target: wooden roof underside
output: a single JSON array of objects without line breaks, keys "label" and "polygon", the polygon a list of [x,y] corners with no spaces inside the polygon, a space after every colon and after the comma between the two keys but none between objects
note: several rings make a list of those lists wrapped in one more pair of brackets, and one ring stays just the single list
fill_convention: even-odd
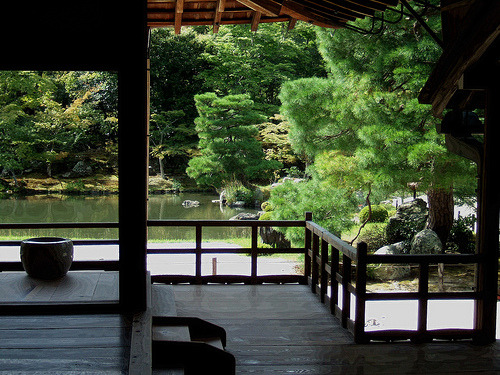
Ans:
[{"label": "wooden roof underside", "polygon": [[500,0],[442,0],[443,28],[443,34],[445,45],[443,53],[427,82],[420,94],[419,99],[421,103],[432,104],[434,115],[441,117],[445,108],[453,108],[465,110],[484,108],[485,102],[485,90],[498,72],[498,67],[500,63]]},{"label": "wooden roof underside", "polygon": [[388,6],[397,6],[400,0],[237,0],[148,0],[148,27],[173,27],[178,34],[183,26],[211,25],[216,33],[220,25],[229,24],[251,24],[252,31],[256,31],[259,23],[276,22],[290,22],[289,26],[291,29],[298,19],[318,26],[332,28],[343,28],[347,22],[366,17],[372,17],[378,11],[385,11]]}]

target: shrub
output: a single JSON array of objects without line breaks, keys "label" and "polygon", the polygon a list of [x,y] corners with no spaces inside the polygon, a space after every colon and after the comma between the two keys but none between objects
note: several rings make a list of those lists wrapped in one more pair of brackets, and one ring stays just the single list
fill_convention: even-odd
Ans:
[{"label": "shrub", "polygon": [[385,234],[385,229],[387,224],[383,223],[367,223],[362,230],[357,242],[364,242],[367,244],[368,252],[372,253],[384,246],[388,244],[387,238]]},{"label": "shrub", "polygon": [[[376,223],[381,223],[385,221],[388,217],[388,212],[386,208],[382,206],[378,205],[371,205],[371,216],[369,222]],[[367,221],[369,214],[369,206],[366,206],[360,211],[359,216],[360,222],[363,223]]]},{"label": "shrub", "polygon": [[456,251],[464,254],[473,254],[475,251],[475,238],[474,233],[472,229],[476,220],[475,216],[471,215],[473,216],[461,217],[454,221],[450,232],[446,246],[450,250]]},{"label": "shrub", "polygon": [[271,211],[270,211],[263,213],[259,218],[259,220],[272,220],[272,215]]},{"label": "shrub", "polygon": [[267,201],[266,201],[262,203],[261,208],[263,211],[268,212],[273,211],[273,208],[271,204]]},{"label": "shrub", "polygon": [[234,181],[229,183],[224,186],[224,190],[225,192],[227,205],[231,205],[238,201],[241,201],[245,202],[245,206],[250,206],[254,205],[255,199],[255,192],[249,188],[244,186],[241,182]]},{"label": "shrub", "polygon": [[73,181],[68,182],[65,187],[64,190],[67,194],[79,194],[85,192],[86,188],[84,183],[80,178],[79,180]]}]

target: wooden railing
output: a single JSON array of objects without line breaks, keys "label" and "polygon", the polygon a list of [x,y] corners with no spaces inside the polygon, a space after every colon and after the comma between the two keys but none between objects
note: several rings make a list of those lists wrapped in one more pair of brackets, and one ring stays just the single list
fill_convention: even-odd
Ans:
[{"label": "wooden railing", "polygon": [[[429,292],[429,266],[437,264],[479,264],[484,261],[482,255],[456,255],[452,254],[434,255],[368,255],[366,243],[359,243],[355,249],[313,222],[308,220],[306,224],[306,262],[305,273],[313,293],[319,294],[321,301],[329,306],[332,313],[340,319],[343,327],[349,329],[353,334],[356,343],[364,343],[374,340],[388,341],[409,339],[415,342],[426,342],[436,339],[475,339],[479,331],[472,329],[443,329],[431,330],[427,329],[429,300],[449,300],[464,299],[479,300],[483,298],[483,294],[477,291],[465,292]],[[368,332],[365,329],[367,301],[389,301],[391,300],[416,300],[418,304],[417,330],[380,330]],[[367,267],[371,264],[388,264],[404,266],[414,265],[419,269],[418,292],[367,292]],[[351,297],[355,298],[355,313],[351,313]]]},{"label": "wooden railing", "polygon": [[[63,229],[116,229],[119,227],[117,222],[83,222],[79,223],[0,223],[0,230],[24,230]],[[119,262],[116,260],[89,260],[83,261],[72,261],[71,270],[93,270],[116,271],[119,269]],[[73,245],[116,245],[120,243],[117,239],[94,239],[90,240],[73,240]],[[20,261],[2,261],[0,264],[0,272],[5,271],[24,271]],[[3,246],[20,246],[21,241],[0,241],[0,248]]]},{"label": "wooden railing", "polygon": [[[195,260],[194,275],[153,275],[151,281],[165,283],[190,283],[194,284],[211,283],[244,283],[248,284],[271,283],[308,283],[304,275],[259,275],[258,268],[258,257],[263,254],[304,254],[305,248],[258,248],[259,227],[305,227],[305,221],[250,220],[148,220],[148,227],[191,227],[195,229],[195,240],[192,248],[173,249],[168,247],[168,243],[164,248],[148,249],[148,254],[195,254]],[[226,254],[228,253],[235,254],[249,254],[251,259],[250,275],[202,275],[202,254]],[[238,227],[251,229],[251,244],[249,248],[226,248],[203,246],[203,229],[208,227]]]},{"label": "wooden railing", "polygon": [[[343,327],[353,332],[355,343],[364,343],[374,340],[392,341],[409,339],[415,342],[425,342],[435,339],[475,339],[480,331],[475,329],[450,329],[428,330],[428,301],[433,300],[445,300],[468,299],[478,301],[484,299],[484,293],[478,291],[460,292],[429,292],[429,269],[431,265],[441,264],[455,264],[480,265],[484,263],[484,257],[478,254],[468,255],[368,255],[366,243],[361,242],[354,248],[312,221],[312,215],[307,212],[305,220],[287,221],[263,220],[151,220],[147,223],[149,227],[191,227],[195,229],[195,240],[192,248],[170,248],[167,243],[164,248],[148,248],[148,254],[195,254],[195,264],[194,273],[189,275],[152,275],[152,281],[162,283],[189,283],[193,284],[214,283],[244,283],[249,284],[272,283],[292,283],[309,284],[312,292],[319,295],[320,301],[328,306],[331,312],[339,318]],[[417,330],[387,330],[365,331],[367,301],[390,301],[392,300],[416,300],[418,305]],[[418,292],[368,292],[367,287],[367,268],[372,264],[411,265],[419,270]],[[202,254],[250,254],[250,275],[202,275]],[[232,227],[251,228],[251,245],[247,248],[224,248],[203,246],[203,227]],[[258,248],[259,227],[295,227],[304,228],[305,236],[304,247],[294,248]],[[304,274],[295,275],[258,275],[258,258],[263,254],[304,254]],[[49,223],[45,224],[0,224],[0,229],[93,228],[118,228],[118,223]],[[72,270],[118,270],[118,261],[75,261],[72,266]],[[75,245],[92,244],[118,244],[119,240],[74,240]],[[21,262],[0,262],[0,271],[22,270]],[[0,245],[18,245],[21,241],[0,241]],[[351,311],[351,299],[354,303],[354,311]]]}]

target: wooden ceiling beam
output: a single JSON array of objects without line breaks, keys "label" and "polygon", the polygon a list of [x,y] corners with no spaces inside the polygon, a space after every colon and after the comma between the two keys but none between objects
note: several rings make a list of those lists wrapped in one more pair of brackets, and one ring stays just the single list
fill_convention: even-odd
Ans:
[{"label": "wooden ceiling beam", "polygon": [[174,26],[175,34],[180,34],[181,30],[183,13],[184,9],[184,0],[176,0],[175,17],[175,24]]},{"label": "wooden ceiling beam", "polygon": [[[355,5],[368,9],[375,11],[383,11],[387,8],[387,4],[383,4],[377,1],[369,0],[346,0],[344,1],[343,1],[349,8],[349,4]],[[336,2],[338,1],[333,0]]]},{"label": "wooden ceiling beam", "polygon": [[359,14],[365,16],[373,16],[375,12],[375,10],[366,6],[362,6],[358,4],[352,3],[346,0],[326,0],[324,1],[333,4],[344,11],[345,12],[351,12],[355,14]]},{"label": "wooden ceiling beam", "polygon": [[461,23],[460,31],[445,49],[419,96],[419,102],[426,104],[432,104],[434,114],[439,117],[458,89],[458,83],[463,75],[473,64],[477,62],[500,35],[500,2],[487,0],[476,0]]},{"label": "wooden ceiling beam", "polygon": [[[245,24],[250,24],[252,20],[251,18],[230,19],[226,19],[222,18],[220,24],[222,25]],[[267,17],[262,16],[260,22],[261,23],[285,22],[289,22],[291,18],[285,14],[281,16],[272,18],[272,17],[265,18]],[[168,21],[148,21],[148,26],[152,28],[167,27],[174,27],[174,20]],[[207,24],[206,20],[183,18],[183,26],[202,26]]]},{"label": "wooden ceiling beam", "polygon": [[298,19],[292,18],[291,18],[288,24],[287,30],[293,30],[296,24],[297,20]]},{"label": "wooden ceiling beam", "polygon": [[253,12],[253,14],[251,24],[251,31],[256,32],[258,29],[258,25],[259,25],[262,14],[261,12]]},{"label": "wooden ceiling beam", "polygon": [[214,17],[213,26],[213,33],[218,33],[221,19],[222,15],[225,10],[225,6],[226,0],[217,0],[216,8]]},{"label": "wooden ceiling beam", "polygon": [[299,3],[295,1],[289,0],[284,0],[283,3],[282,12],[292,17],[305,22],[311,23],[315,25],[327,28],[341,28],[344,26],[343,23],[336,19],[332,19],[321,16],[312,12],[304,6]]},{"label": "wooden ceiling beam", "polygon": [[343,21],[354,21],[358,18],[364,18],[365,16],[361,14],[354,14],[351,12],[343,11],[339,11],[337,7],[332,7],[331,3],[326,2],[321,0],[292,0],[306,7],[312,11],[316,10],[323,14],[336,18]]},{"label": "wooden ceiling beam", "polygon": [[270,0],[238,0],[238,2],[244,5],[257,12],[261,12],[264,15],[271,17],[278,17],[281,12],[281,4],[277,2]]}]

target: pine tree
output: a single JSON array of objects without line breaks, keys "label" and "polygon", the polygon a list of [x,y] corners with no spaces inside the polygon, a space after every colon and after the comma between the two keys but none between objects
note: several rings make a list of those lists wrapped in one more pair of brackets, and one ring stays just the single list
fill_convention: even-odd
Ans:
[{"label": "pine tree", "polygon": [[219,97],[214,93],[206,93],[195,96],[195,101],[199,116],[195,119],[197,133],[200,139],[199,145],[200,155],[195,157],[189,162],[189,166],[186,171],[188,175],[196,180],[199,185],[220,188],[225,182],[234,181],[240,181],[246,183],[270,178],[274,170],[281,168],[281,163],[266,159],[260,143],[256,138],[258,131],[256,124],[263,122],[265,118],[253,109],[253,102],[248,95],[231,95]]}]

